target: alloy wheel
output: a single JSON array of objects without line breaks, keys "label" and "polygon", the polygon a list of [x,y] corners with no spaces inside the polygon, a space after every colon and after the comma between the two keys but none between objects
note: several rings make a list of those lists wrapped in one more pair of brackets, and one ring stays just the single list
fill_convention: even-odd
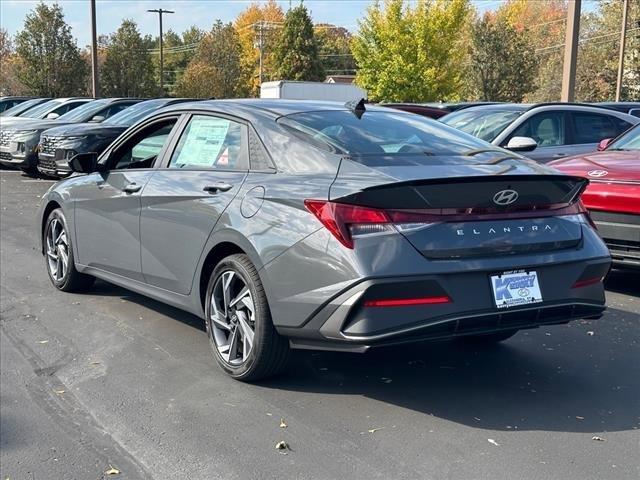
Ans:
[{"label": "alloy wheel", "polygon": [[218,277],[212,291],[211,298],[210,321],[210,331],[213,342],[223,360],[230,365],[239,366],[247,360],[254,344],[255,310],[252,294],[244,279],[236,272],[232,270],[226,270]]},{"label": "alloy wheel", "polygon": [[54,217],[50,222],[46,239],[46,252],[48,263],[49,272],[52,278],[57,282],[61,281],[65,276],[67,272],[69,264],[69,251],[70,247],[66,231],[64,225],[59,219]]}]

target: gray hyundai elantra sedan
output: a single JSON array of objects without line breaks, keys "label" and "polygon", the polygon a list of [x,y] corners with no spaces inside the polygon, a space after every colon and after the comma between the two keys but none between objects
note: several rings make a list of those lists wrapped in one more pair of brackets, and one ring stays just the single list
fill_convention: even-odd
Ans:
[{"label": "gray hyundai elantra sedan", "polygon": [[203,317],[215,358],[224,371],[239,380],[258,380],[283,370],[290,348],[364,352],[373,346],[458,337],[486,342],[505,340],[519,330],[601,316],[606,304],[602,282],[610,267],[610,255],[579,199],[588,181],[560,173],[422,116],[356,102],[347,103],[271,100],[222,100],[185,103],[168,107],[130,128],[100,155],[80,153],[70,162],[75,175],[54,185],[44,196],[39,215],[39,234],[48,274],[55,288],[65,291],[87,290],[97,277]]}]

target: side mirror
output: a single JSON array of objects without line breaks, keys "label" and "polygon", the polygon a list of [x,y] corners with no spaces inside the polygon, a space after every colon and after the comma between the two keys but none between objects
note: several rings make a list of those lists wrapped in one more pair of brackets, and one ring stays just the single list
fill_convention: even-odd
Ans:
[{"label": "side mirror", "polygon": [[532,138],[528,137],[515,136],[511,138],[506,146],[506,149],[516,152],[525,152],[532,151],[536,149],[538,145],[536,141]]},{"label": "side mirror", "polygon": [[46,116],[46,119],[50,119],[53,120],[57,119],[60,115],[58,113],[52,112]]},{"label": "side mirror", "polygon": [[69,166],[73,172],[82,173],[91,173],[99,170],[97,160],[97,153],[93,152],[86,153],[79,153],[72,157],[69,161]]},{"label": "side mirror", "polygon": [[597,151],[602,151],[606,149],[612,142],[613,139],[611,138],[607,138],[600,141],[597,147]]},{"label": "side mirror", "polygon": [[101,115],[97,115],[92,118],[91,118],[90,122],[95,123],[99,123],[105,120],[105,117]]}]

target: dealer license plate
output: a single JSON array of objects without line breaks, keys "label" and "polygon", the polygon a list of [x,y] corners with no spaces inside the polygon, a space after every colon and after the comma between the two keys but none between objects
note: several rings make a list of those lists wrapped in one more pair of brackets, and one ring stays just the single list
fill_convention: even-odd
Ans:
[{"label": "dealer license plate", "polygon": [[538,303],[543,301],[540,289],[538,277],[536,271],[521,271],[512,271],[490,276],[495,305],[499,309]]}]

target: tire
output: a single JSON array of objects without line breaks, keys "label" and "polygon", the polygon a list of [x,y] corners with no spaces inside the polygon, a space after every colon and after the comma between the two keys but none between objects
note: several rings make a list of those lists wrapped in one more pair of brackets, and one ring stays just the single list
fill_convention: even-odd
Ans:
[{"label": "tire", "polygon": [[[45,227],[43,241],[45,252],[44,251],[47,272],[52,284],[58,289],[65,292],[82,292],[91,288],[96,277],[78,272],[75,266],[72,244],[63,210],[59,208],[52,211],[49,216]],[[66,255],[66,267],[64,264],[64,259]]]},{"label": "tire", "polygon": [[462,337],[462,340],[473,343],[478,344],[485,345],[489,345],[501,342],[506,340],[510,338],[516,334],[519,330],[506,330],[493,333],[484,334],[476,335],[470,335]]},{"label": "tire", "polygon": [[[277,333],[273,325],[269,307],[262,283],[256,269],[247,256],[243,254],[235,254],[223,259],[215,268],[209,280],[205,303],[205,315],[207,332],[216,361],[223,371],[235,379],[250,382],[274,376],[281,372],[286,365],[289,352],[288,341]],[[253,328],[252,337],[247,328]]]},{"label": "tire", "polygon": [[33,166],[29,167],[21,168],[21,171],[28,176],[33,177],[35,178],[39,176],[39,172],[37,168],[38,167]]}]

